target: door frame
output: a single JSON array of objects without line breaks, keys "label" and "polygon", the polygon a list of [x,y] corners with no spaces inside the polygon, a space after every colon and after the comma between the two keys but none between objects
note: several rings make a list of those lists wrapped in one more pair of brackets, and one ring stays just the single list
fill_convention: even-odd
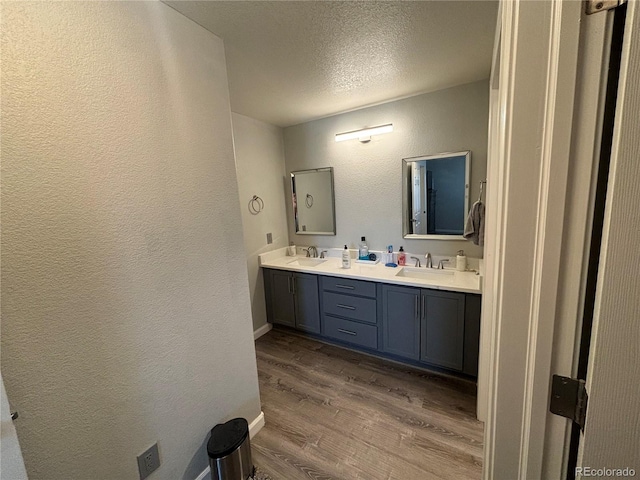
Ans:
[{"label": "door frame", "polygon": [[[580,110],[583,90],[578,73],[583,2],[564,2],[557,0],[534,2],[517,0],[501,3],[499,61],[494,66],[492,116],[488,170],[490,210],[486,230],[484,303],[490,307],[483,315],[482,334],[483,342],[482,365],[479,378],[479,417],[486,420],[483,478],[560,478],[567,448],[568,420],[553,417],[548,411],[551,372],[570,375],[573,370],[588,247],[589,205],[592,194],[595,151],[590,144],[588,153],[579,158],[574,136],[586,129],[584,123],[597,122],[597,100],[595,109]],[[583,214],[571,217],[577,211]]]}]

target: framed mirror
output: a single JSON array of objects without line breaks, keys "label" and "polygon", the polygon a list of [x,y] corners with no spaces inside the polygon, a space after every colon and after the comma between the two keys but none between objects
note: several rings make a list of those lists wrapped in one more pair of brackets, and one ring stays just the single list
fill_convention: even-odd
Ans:
[{"label": "framed mirror", "polygon": [[445,240],[462,239],[467,214],[469,209],[470,150],[416,157],[403,159],[403,237],[410,239],[440,239]]},{"label": "framed mirror", "polygon": [[291,172],[291,185],[295,230],[296,234],[305,235],[336,235],[336,229],[333,172],[333,167],[323,168]]}]

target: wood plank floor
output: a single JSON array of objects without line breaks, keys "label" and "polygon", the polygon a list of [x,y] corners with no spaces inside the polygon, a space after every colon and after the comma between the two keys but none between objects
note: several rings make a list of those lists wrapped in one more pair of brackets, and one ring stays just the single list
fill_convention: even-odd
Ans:
[{"label": "wood plank floor", "polygon": [[475,384],[429,373],[315,341],[287,332],[273,330],[256,341],[261,399],[267,425],[252,439],[253,463],[275,480],[315,479],[417,480],[428,479],[480,479],[482,466],[483,424],[475,419]]}]

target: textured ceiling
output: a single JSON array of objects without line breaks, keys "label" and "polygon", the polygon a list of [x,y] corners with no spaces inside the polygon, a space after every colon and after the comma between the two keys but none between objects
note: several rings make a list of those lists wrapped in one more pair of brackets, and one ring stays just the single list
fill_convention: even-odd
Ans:
[{"label": "textured ceiling", "polygon": [[232,108],[235,112],[280,126],[287,126],[366,106],[488,78],[497,16],[497,1],[421,1],[409,2],[347,1],[164,1],[169,5],[223,39],[225,46]]}]

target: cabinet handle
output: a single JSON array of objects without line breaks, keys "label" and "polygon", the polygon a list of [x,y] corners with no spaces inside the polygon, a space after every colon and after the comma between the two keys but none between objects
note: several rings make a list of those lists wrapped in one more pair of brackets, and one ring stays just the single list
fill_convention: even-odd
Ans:
[{"label": "cabinet handle", "polygon": [[286,279],[288,279],[288,293],[293,294],[293,293],[291,285],[291,281],[292,277],[290,276]]},{"label": "cabinet handle", "polygon": [[426,317],[425,298],[425,295],[421,295],[421,315],[422,319],[425,319]]},{"label": "cabinet handle", "polygon": [[347,330],[339,328],[337,330],[342,333],[348,334],[353,336],[357,336],[357,334],[358,333]]},{"label": "cabinet handle", "polygon": [[296,292],[296,277],[293,277],[292,280],[292,292],[295,296]]},{"label": "cabinet handle", "polygon": [[418,319],[419,317],[419,306],[418,302],[419,302],[418,296],[415,296],[415,304],[414,306],[415,314],[414,318]]},{"label": "cabinet handle", "polygon": [[350,310],[356,310],[356,307],[340,304],[336,304],[337,307]]},{"label": "cabinet handle", "polygon": [[335,284],[336,288],[341,288],[346,289],[353,290],[356,288],[353,286],[339,284]]}]

